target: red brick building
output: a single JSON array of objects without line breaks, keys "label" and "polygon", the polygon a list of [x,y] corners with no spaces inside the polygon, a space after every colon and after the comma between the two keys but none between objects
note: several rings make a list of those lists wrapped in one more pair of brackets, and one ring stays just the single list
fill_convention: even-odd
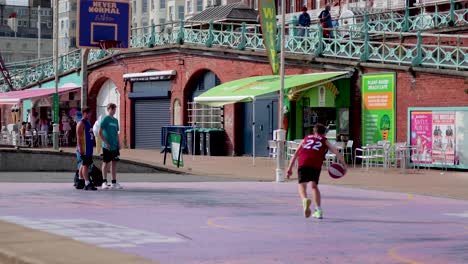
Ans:
[{"label": "red brick building", "polygon": [[[233,50],[192,48],[183,46],[179,48],[175,47],[125,53],[116,57],[117,60],[107,59],[93,65],[89,77],[89,106],[97,108],[97,98],[103,84],[110,80],[115,86],[120,97],[120,107],[121,137],[127,146],[135,147],[135,99],[131,99],[135,84],[124,80],[124,74],[146,72],[150,70],[163,71],[174,71],[175,75],[168,77],[169,93],[162,100],[167,100],[167,110],[160,115],[167,115],[170,124],[185,125],[189,124],[188,104],[200,80],[209,73],[217,77],[217,82],[223,83],[238,79],[254,76],[271,74],[270,67],[264,55],[249,51],[243,52]],[[441,70],[413,69],[407,67],[369,63],[359,63],[334,60],[320,60],[312,63],[308,62],[306,57],[288,57],[286,70],[287,74],[299,74],[316,72],[345,70],[353,73],[351,79],[350,136],[359,145],[361,134],[361,99],[360,78],[361,74],[381,72],[396,72],[396,107],[397,125],[396,141],[407,141],[407,107],[419,107],[468,106],[468,95],[466,91],[468,87],[466,74],[461,72]],[[229,155],[243,154],[243,143],[251,138],[245,138],[242,132],[245,128],[243,110],[239,104],[224,106],[224,128],[227,134],[226,145]]]}]

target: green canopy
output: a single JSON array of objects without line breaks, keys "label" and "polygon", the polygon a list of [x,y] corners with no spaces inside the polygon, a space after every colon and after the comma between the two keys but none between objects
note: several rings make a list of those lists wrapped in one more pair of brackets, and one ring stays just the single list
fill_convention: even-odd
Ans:
[{"label": "green canopy", "polygon": [[[280,90],[280,76],[274,75],[268,76],[258,76],[241,79],[222,84],[211,89],[194,99],[195,102],[213,106],[219,106],[241,102],[249,102],[260,96],[273,93]],[[287,93],[297,93],[328,82],[343,78],[347,78],[350,74],[347,72],[328,72],[324,73],[316,73],[297,75],[293,75],[285,76],[285,82],[284,86]]]}]

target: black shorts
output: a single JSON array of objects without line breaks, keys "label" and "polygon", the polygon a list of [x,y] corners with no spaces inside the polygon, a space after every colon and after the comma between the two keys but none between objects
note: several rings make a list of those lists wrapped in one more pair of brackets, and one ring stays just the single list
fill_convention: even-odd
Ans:
[{"label": "black shorts", "polygon": [[93,164],[93,158],[92,156],[82,155],[80,157],[79,163],[81,160],[81,165],[86,166],[91,166],[89,165]]},{"label": "black shorts", "polygon": [[298,179],[299,183],[315,182],[317,185],[319,182],[320,175],[321,173],[321,169],[318,169],[310,167],[304,167],[299,167],[298,170]]},{"label": "black shorts", "polygon": [[119,159],[120,154],[119,150],[111,150],[104,148],[103,149],[103,161],[106,163],[113,161],[118,161]]}]

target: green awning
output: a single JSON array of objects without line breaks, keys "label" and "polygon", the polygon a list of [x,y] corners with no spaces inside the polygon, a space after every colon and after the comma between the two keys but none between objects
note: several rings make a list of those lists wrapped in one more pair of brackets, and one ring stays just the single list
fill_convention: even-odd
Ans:
[{"label": "green awning", "polygon": [[[198,103],[214,106],[221,106],[241,102],[249,102],[255,100],[257,97],[277,92],[280,90],[280,76],[271,75],[269,76],[258,76],[241,79],[225,83],[212,88],[206,92],[199,96],[194,98],[194,101]],[[325,73],[316,73],[297,75],[291,75],[285,76],[285,95],[302,92],[303,91],[338,79],[349,78],[349,72],[327,72]]]}]

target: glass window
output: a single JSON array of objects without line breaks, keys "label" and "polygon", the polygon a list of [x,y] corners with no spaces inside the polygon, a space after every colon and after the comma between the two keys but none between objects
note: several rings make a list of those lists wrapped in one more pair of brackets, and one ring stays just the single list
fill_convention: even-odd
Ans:
[{"label": "glass window", "polygon": [[169,15],[168,19],[169,21],[173,21],[175,19],[173,19],[174,17],[173,6],[170,6],[169,9]]},{"label": "glass window", "polygon": [[190,0],[188,1],[187,2],[187,13],[190,14],[193,12],[192,9],[192,2]]},{"label": "glass window", "polygon": [[254,7],[252,7],[256,10],[258,10],[258,0],[254,0]]},{"label": "glass window", "polygon": [[178,19],[180,20],[184,20],[184,6],[178,6]]},{"label": "glass window", "polygon": [[148,0],[143,0],[142,3],[142,11],[143,13],[147,13],[148,11]]},{"label": "glass window", "polygon": [[288,13],[292,13],[295,12],[295,1],[290,1],[290,9]]},{"label": "glass window", "polygon": [[166,19],[162,18],[159,19],[159,24],[161,25],[160,28],[161,32],[165,30],[165,26],[164,24],[166,23]]},{"label": "glass window", "polygon": [[150,0],[151,2],[151,10],[154,10],[155,9],[155,5],[154,4],[155,0]]},{"label": "glass window", "polygon": [[133,0],[132,5],[133,14],[134,13],[136,13],[136,0]]},{"label": "glass window", "polygon": [[165,9],[166,7],[166,0],[160,0],[160,9]]},{"label": "glass window", "polygon": [[201,12],[203,9],[203,0],[197,0],[197,7],[196,11],[199,12]]}]

